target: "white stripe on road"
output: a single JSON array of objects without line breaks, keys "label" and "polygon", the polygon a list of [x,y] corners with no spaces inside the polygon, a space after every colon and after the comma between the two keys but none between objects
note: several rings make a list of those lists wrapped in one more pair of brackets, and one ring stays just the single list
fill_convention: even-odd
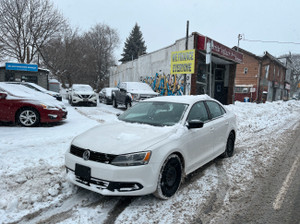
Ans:
[{"label": "white stripe on road", "polygon": [[290,185],[292,182],[293,178],[296,173],[300,159],[299,160],[300,156],[298,156],[294,162],[289,173],[288,174],[276,198],[276,199],[273,204],[273,208],[276,210],[278,210],[280,209],[283,202],[286,194]]}]

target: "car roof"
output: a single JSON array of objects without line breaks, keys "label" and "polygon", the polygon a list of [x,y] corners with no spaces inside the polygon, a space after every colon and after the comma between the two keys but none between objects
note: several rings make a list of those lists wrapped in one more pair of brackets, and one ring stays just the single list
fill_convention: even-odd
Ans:
[{"label": "car roof", "polygon": [[211,100],[216,101],[216,100],[212,98],[205,94],[203,95],[192,95],[174,96],[161,96],[145,100],[146,101],[164,102],[184,103],[187,104],[193,104],[196,102],[206,100]]}]

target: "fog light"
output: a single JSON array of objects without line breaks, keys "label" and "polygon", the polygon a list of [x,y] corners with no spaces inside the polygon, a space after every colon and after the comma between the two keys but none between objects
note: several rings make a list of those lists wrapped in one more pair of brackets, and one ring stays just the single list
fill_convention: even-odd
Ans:
[{"label": "fog light", "polygon": [[56,119],[58,116],[59,115],[49,114],[48,113],[48,117],[51,119]]}]

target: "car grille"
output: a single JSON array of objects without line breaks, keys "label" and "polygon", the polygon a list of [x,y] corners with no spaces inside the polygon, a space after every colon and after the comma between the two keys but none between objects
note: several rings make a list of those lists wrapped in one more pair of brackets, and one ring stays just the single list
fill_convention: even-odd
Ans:
[{"label": "car grille", "polygon": [[[116,155],[101,153],[89,150],[90,152],[90,156],[88,160],[94,161],[102,163],[110,164],[112,161],[116,156]],[[84,158],[83,157],[83,153],[88,149],[85,149],[72,145],[71,144],[70,153],[76,156]]]},{"label": "car grille", "polygon": [[82,98],[86,99],[90,98],[90,95],[81,95]]}]

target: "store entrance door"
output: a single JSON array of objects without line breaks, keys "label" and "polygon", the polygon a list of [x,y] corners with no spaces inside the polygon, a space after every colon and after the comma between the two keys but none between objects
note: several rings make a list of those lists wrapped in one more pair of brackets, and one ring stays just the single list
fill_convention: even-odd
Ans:
[{"label": "store entrance door", "polygon": [[225,69],[221,69],[217,68],[216,70],[215,68],[215,83],[214,98],[223,104],[225,104],[226,106],[227,103],[228,87],[224,87]]}]

